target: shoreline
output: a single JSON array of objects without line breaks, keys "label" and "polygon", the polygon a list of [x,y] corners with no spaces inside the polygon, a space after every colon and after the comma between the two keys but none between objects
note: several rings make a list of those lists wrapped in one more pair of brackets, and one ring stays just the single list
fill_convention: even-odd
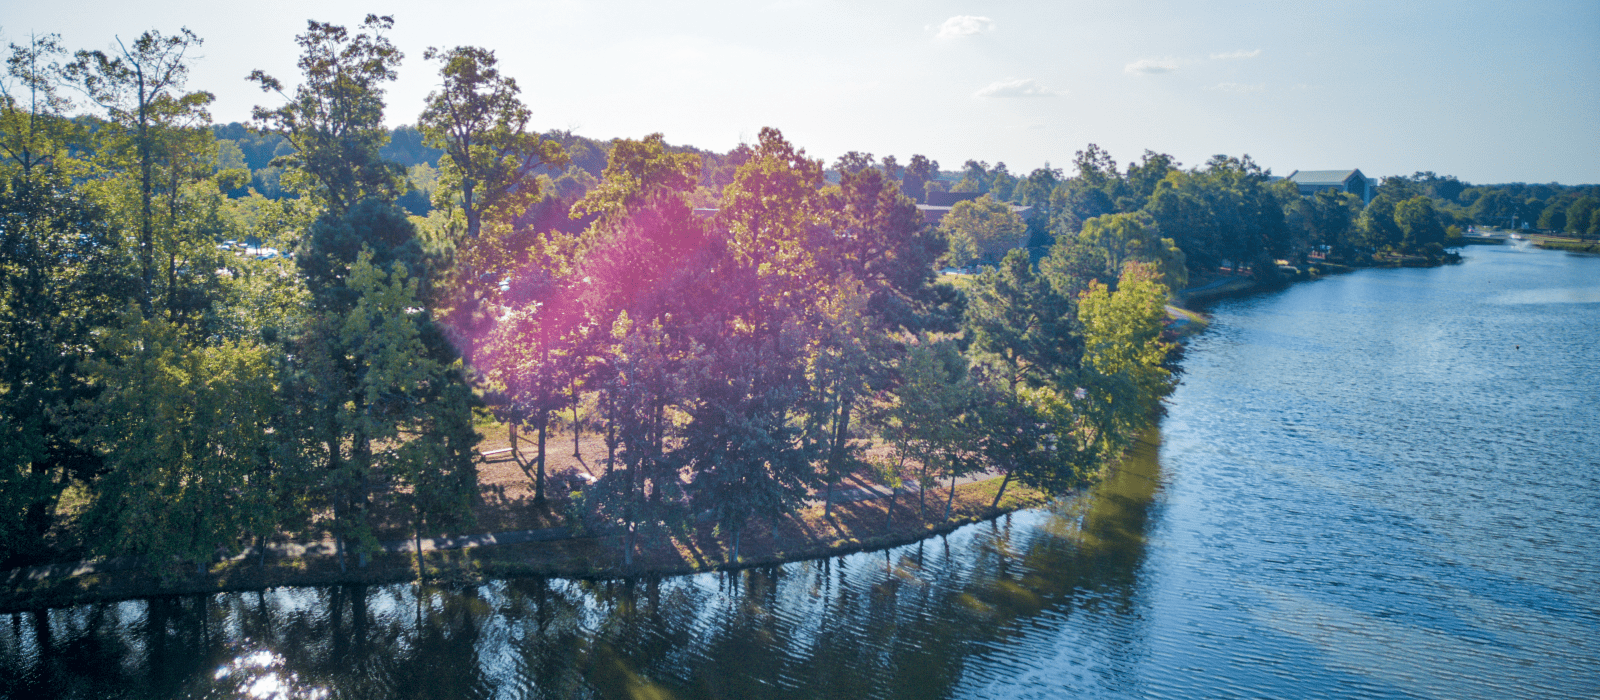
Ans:
[{"label": "shoreline", "polygon": [[[433,549],[424,546],[425,585],[476,585],[493,579],[543,576],[580,579],[647,578],[764,567],[911,544],[973,524],[1049,503],[1053,499],[1015,482],[1009,485],[999,508],[990,507],[1002,478],[957,485],[949,519],[940,519],[949,488],[932,488],[925,491],[927,512],[919,517],[917,491],[899,491],[891,524],[886,529],[888,497],[834,503],[832,521],[822,517],[823,505],[813,505],[761,532],[747,533],[738,560],[732,557],[729,545],[710,523],[701,523],[685,536],[653,531],[638,535],[632,564],[624,564],[619,534],[591,535],[568,532],[566,537],[502,543],[494,542]],[[307,553],[259,562],[255,554],[241,555],[212,566],[205,574],[175,575],[142,567],[134,557],[39,565],[7,571],[0,593],[0,612],[8,613],[159,597],[256,591],[282,587],[394,584],[419,581],[414,547],[374,554],[366,567],[340,571],[337,558],[306,547]],[[508,533],[488,533],[447,539],[491,538]]]}]

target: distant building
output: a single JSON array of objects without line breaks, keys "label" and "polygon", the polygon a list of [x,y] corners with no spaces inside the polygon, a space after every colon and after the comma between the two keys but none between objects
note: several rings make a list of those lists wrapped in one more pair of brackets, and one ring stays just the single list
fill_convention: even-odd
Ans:
[{"label": "distant building", "polygon": [[[984,193],[972,192],[927,192],[927,204],[918,204],[917,207],[922,214],[925,224],[938,225],[944,216],[950,212],[954,205],[962,201],[972,200],[981,197]],[[1009,207],[1021,217],[1026,218],[1033,208],[1013,204]]]},{"label": "distant building", "polygon": [[1337,190],[1361,196],[1364,204],[1369,203],[1376,193],[1376,181],[1368,178],[1358,170],[1296,171],[1290,174],[1287,179],[1295,183],[1302,196],[1313,196],[1320,191],[1329,190]]}]

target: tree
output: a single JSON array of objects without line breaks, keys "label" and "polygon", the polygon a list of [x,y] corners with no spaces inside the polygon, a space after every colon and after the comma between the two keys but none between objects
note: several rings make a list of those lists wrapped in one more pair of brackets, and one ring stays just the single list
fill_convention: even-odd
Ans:
[{"label": "tree", "polygon": [[815,476],[811,467],[816,445],[803,440],[800,429],[791,418],[805,391],[804,358],[811,339],[820,281],[814,252],[805,245],[809,232],[820,222],[815,207],[823,166],[791,145],[777,129],[763,128],[753,156],[740,167],[724,194],[721,216],[728,226],[728,236],[705,287],[712,296],[698,310],[697,339],[705,348],[706,364],[683,436],[682,451],[694,472],[692,491],[695,505],[712,511],[732,537],[736,558],[743,532],[752,517],[774,518],[789,512],[803,500]]},{"label": "tree", "polygon": [[956,203],[940,222],[940,230],[947,236],[949,248],[948,258],[952,264],[959,267],[974,263],[991,263],[999,261],[1009,251],[1026,245],[1026,226],[1009,205],[994,200],[986,196]]},{"label": "tree", "polygon": [[384,160],[378,151],[390,138],[382,123],[384,83],[394,80],[403,55],[383,33],[394,27],[392,17],[368,15],[354,36],[342,26],[308,20],[308,31],[295,37],[302,51],[298,64],[305,81],[288,96],[281,81],[257,69],[248,78],[266,92],[276,92],[288,102],[275,110],[257,106],[251,112],[257,128],[283,135],[295,150],[280,162],[309,176],[309,193],[326,203],[332,215],[341,215],[366,196],[392,202],[401,182],[399,167]]},{"label": "tree", "polygon": [[1170,238],[1163,238],[1150,215],[1141,212],[1104,215],[1088,220],[1076,237],[1060,239],[1040,265],[1042,271],[1059,269],[1061,274],[1078,278],[1085,283],[1090,279],[1114,286],[1127,262],[1137,261],[1151,264],[1163,278],[1178,288],[1186,286],[1187,270],[1183,253]]},{"label": "tree", "polygon": [[[991,176],[988,170],[988,163],[979,161],[969,160],[963,164],[962,178],[951,188],[951,192],[965,192],[988,193],[990,188]],[[1004,201],[1002,196],[995,199]]]},{"label": "tree", "polygon": [[1404,236],[1395,222],[1394,215],[1397,202],[1393,197],[1387,194],[1378,194],[1363,210],[1358,222],[1360,234],[1359,240],[1362,245],[1372,248],[1391,248],[1400,244]]},{"label": "tree", "polygon": [[[412,508],[420,558],[420,537],[431,515],[434,525],[470,524],[471,505],[478,492],[474,459],[478,437],[472,425],[472,409],[476,402],[457,369],[432,358],[424,341],[424,312],[418,306],[416,281],[409,279],[404,265],[396,264],[386,272],[370,264],[371,255],[363,253],[351,271],[350,285],[358,294],[355,308],[345,317],[340,332],[341,346],[348,348],[358,368],[355,409],[342,416],[353,439],[354,459],[347,463],[358,471],[347,480],[364,488],[371,477],[383,475],[410,491],[402,498]],[[367,547],[371,545],[368,525],[364,521],[347,525]],[[349,500],[358,509],[363,505],[358,494]]]},{"label": "tree", "polygon": [[1231,263],[1234,269],[1249,267],[1257,277],[1272,277],[1277,271],[1273,259],[1287,256],[1290,236],[1282,205],[1267,184],[1270,172],[1262,169],[1247,156],[1236,158],[1219,155],[1210,159],[1203,169],[1191,172],[1169,171],[1143,209],[1152,216],[1163,235],[1172,238],[1184,255],[1189,267],[1191,279],[1212,273],[1225,263]]},{"label": "tree", "polygon": [[519,96],[520,90],[514,79],[501,75],[493,51],[465,46],[447,50],[428,48],[424,58],[441,62],[442,89],[431,93],[418,124],[427,137],[427,145],[446,151],[440,162],[442,184],[459,193],[467,222],[467,237],[478,238],[484,216],[517,216],[540,197],[539,187],[532,177],[536,168],[543,166],[557,168],[566,166],[567,158],[559,145],[526,130],[531,113]]},{"label": "tree", "polygon": [[88,516],[95,552],[111,555],[142,554],[157,568],[173,557],[194,563],[202,573],[219,550],[239,551],[242,536],[270,534],[278,523],[273,507],[275,499],[271,418],[281,414],[264,346],[227,341],[214,345],[192,345],[183,339],[180,328],[162,319],[145,320],[135,306],[124,314],[119,326],[107,335],[104,358],[89,362],[89,373],[102,392],[84,409],[85,437],[105,459],[107,471],[95,481],[95,502]]},{"label": "tree", "polygon": [[1057,280],[1040,275],[1033,267],[1025,250],[1012,250],[996,268],[987,269],[972,283],[964,322],[966,335],[970,340],[969,352],[975,363],[981,365],[1013,395],[1024,386],[1043,386],[1053,384],[1062,373],[1070,374],[1076,370],[1082,350],[1068,297],[1059,293],[1053,285]]},{"label": "tree", "polygon": [[1568,208],[1575,200],[1560,198],[1552,198],[1541,211],[1536,223],[1537,228],[1546,230],[1561,231],[1566,229]]},{"label": "tree", "polygon": [[935,273],[933,265],[947,245],[942,234],[923,223],[921,212],[902,194],[892,179],[873,168],[842,174],[839,185],[822,191],[820,204],[827,221],[816,244],[822,252],[816,259],[824,274],[833,279],[850,278],[861,284],[869,299],[867,311],[883,329],[915,329],[936,321],[928,316],[943,302],[933,284]]},{"label": "tree", "polygon": [[1600,211],[1600,199],[1590,196],[1585,196],[1572,202],[1566,211],[1565,230],[1583,235],[1590,227],[1590,221],[1595,211]]},{"label": "tree", "polygon": [[880,428],[880,436],[894,447],[901,463],[910,460],[918,465],[919,512],[926,512],[926,490],[944,476],[954,479],[978,467],[978,443],[981,437],[981,423],[978,413],[981,403],[980,387],[969,371],[968,364],[951,340],[937,340],[923,334],[911,341],[906,353],[896,365],[898,381],[885,404],[877,408],[874,421]]},{"label": "tree", "polygon": [[1159,184],[1168,174],[1177,170],[1181,165],[1173,156],[1146,150],[1139,163],[1129,162],[1126,167],[1126,175],[1124,179],[1127,189],[1127,195],[1118,199],[1116,203],[1119,210],[1125,212],[1136,211],[1143,208],[1155,191]]},{"label": "tree", "polygon": [[102,469],[101,459],[78,442],[69,428],[73,406],[94,396],[94,389],[83,374],[82,363],[94,355],[101,336],[96,331],[114,322],[114,312],[135,295],[131,281],[125,275],[125,252],[103,211],[71,188],[65,178],[36,171],[31,179],[18,170],[0,183],[0,560],[24,560],[42,553],[43,538],[53,521],[57,496],[72,480],[86,482]]},{"label": "tree", "polygon": [[1432,200],[1425,196],[1417,196],[1398,203],[1395,207],[1394,214],[1395,222],[1402,235],[1401,246],[1405,251],[1422,252],[1434,256],[1441,252],[1445,238],[1445,231],[1432,204]]},{"label": "tree", "polygon": [[[154,306],[157,243],[154,199],[161,188],[176,202],[181,162],[187,153],[182,144],[185,127],[197,128],[211,119],[204,109],[214,98],[207,92],[182,92],[189,73],[188,51],[203,41],[187,28],[170,37],[152,30],[140,35],[130,48],[119,41],[120,54],[115,57],[99,51],[79,51],[66,72],[95,103],[107,110],[113,127],[102,141],[111,154],[129,151],[139,188],[138,243],[141,277],[140,302],[147,316]],[[164,165],[173,171],[166,178],[158,169]]]},{"label": "tree", "polygon": [[335,517],[330,526],[336,537],[342,567],[346,551],[353,545],[363,565],[376,543],[368,516],[370,487],[376,480],[393,480],[412,487],[447,488],[432,494],[415,494],[411,502],[420,527],[423,516],[463,517],[477,486],[472,465],[472,446],[477,439],[471,428],[470,410],[473,403],[452,357],[439,347],[427,314],[418,297],[419,282],[396,260],[385,270],[376,266],[372,252],[364,248],[350,267],[344,287],[349,291],[349,306],[328,309],[312,320],[296,351],[300,371],[296,381],[313,460],[320,464],[322,475],[318,485]]},{"label": "tree", "polygon": [[916,203],[925,202],[927,195],[927,183],[937,178],[939,170],[938,162],[929,159],[919,154],[914,154],[905,167],[901,187],[903,192]]},{"label": "tree", "polygon": [[842,174],[855,174],[867,169],[876,167],[876,162],[873,154],[854,151],[849,151],[839,157],[833,168]]},{"label": "tree", "polygon": [[1150,266],[1136,262],[1127,264],[1114,293],[1105,284],[1091,283],[1078,299],[1078,316],[1082,323],[1084,347],[1081,380],[1085,398],[1083,413],[1091,426],[1086,442],[1101,460],[1116,460],[1140,433],[1151,425],[1161,411],[1161,400],[1177,385],[1172,371],[1165,365],[1172,346],[1160,340],[1169,290]]},{"label": "tree", "polygon": [[1313,197],[1302,197],[1296,189],[1287,195],[1290,199],[1285,208],[1286,223],[1290,221],[1304,231],[1304,244],[1310,246],[1327,246],[1334,257],[1344,258],[1353,254],[1353,248],[1357,242],[1357,225],[1363,206],[1360,197],[1354,194],[1331,189],[1319,191]]},{"label": "tree", "polygon": [[36,169],[54,167],[65,153],[69,138],[77,131],[74,124],[63,116],[72,105],[57,89],[67,80],[67,68],[59,61],[67,55],[57,34],[48,34],[43,36],[32,35],[27,46],[10,44],[4,76],[0,78],[0,152],[6,164],[19,168],[24,179],[33,177]]}]

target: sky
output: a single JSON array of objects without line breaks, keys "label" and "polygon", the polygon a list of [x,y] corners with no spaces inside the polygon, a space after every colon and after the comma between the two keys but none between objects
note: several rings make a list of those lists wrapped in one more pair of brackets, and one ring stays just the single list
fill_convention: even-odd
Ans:
[{"label": "sky", "polygon": [[59,33],[68,48],[108,49],[151,28],[168,34],[187,26],[203,39],[188,87],[213,92],[216,122],[245,121],[252,106],[282,104],[243,79],[255,68],[297,85],[295,38],[310,19],[355,27],[369,11],[395,17],[391,38],[406,55],[399,78],[388,90],[389,125],[412,124],[438,79],[438,66],[422,59],[427,46],[477,45],[495,51],[504,73],[517,79],[539,130],[566,129],[599,140],[663,132],[668,142],[724,152],[773,125],[796,145],[829,162],[851,149],[906,160],[921,153],[954,171],[970,158],[1024,173],[1047,164],[1069,171],[1074,153],[1094,142],[1125,164],[1149,150],[1171,154],[1189,168],[1215,155],[1248,155],[1274,173],[1357,168],[1370,177],[1431,171],[1479,184],[1518,182],[1600,183],[1600,2],[1363,1],[1163,2],[808,0],[709,2],[543,0],[357,3],[340,0],[223,3],[181,0],[152,3],[0,0],[0,37],[23,42],[30,33]]}]

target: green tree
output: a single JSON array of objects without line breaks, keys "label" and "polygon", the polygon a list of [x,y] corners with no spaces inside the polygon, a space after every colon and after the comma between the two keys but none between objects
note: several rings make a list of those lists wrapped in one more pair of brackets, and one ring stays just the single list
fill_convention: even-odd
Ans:
[{"label": "green tree", "polygon": [[418,124],[426,136],[428,145],[446,151],[439,164],[443,186],[459,194],[467,225],[466,234],[471,239],[479,236],[485,215],[502,217],[519,215],[541,196],[533,175],[538,167],[564,168],[568,160],[559,145],[526,130],[531,113],[523,102],[515,80],[500,73],[493,51],[465,46],[447,50],[428,48],[424,58],[441,61],[442,88],[430,94]]},{"label": "green tree", "polygon": [[1600,211],[1600,199],[1588,195],[1572,202],[1566,211],[1565,231],[1582,234],[1586,232],[1589,227],[1589,223],[1595,211]]},{"label": "green tree", "polygon": [[916,203],[922,203],[926,201],[927,194],[927,183],[937,178],[939,170],[938,162],[929,159],[919,154],[914,154],[905,167],[901,185],[902,191]]},{"label": "green tree", "polygon": [[66,72],[91,100],[106,110],[111,121],[99,140],[101,150],[118,161],[112,167],[133,170],[138,189],[137,227],[142,309],[148,315],[154,307],[156,263],[158,253],[156,199],[162,189],[175,205],[186,159],[192,159],[194,150],[184,137],[211,119],[205,109],[214,98],[208,92],[183,92],[189,71],[188,52],[203,41],[186,28],[171,37],[152,30],[139,35],[130,48],[119,41],[119,54],[114,56],[98,51],[79,51]]},{"label": "green tree", "polygon": [[1540,229],[1557,231],[1565,230],[1567,221],[1567,210],[1574,200],[1562,198],[1552,198],[1542,210],[1535,225]]},{"label": "green tree", "polygon": [[1187,285],[1187,270],[1183,253],[1170,238],[1163,238],[1149,215],[1139,212],[1104,215],[1088,220],[1076,237],[1060,239],[1040,265],[1042,271],[1057,269],[1063,274],[1080,279],[1085,283],[1090,279],[1114,286],[1126,264],[1133,261],[1149,263],[1172,285],[1181,288]]},{"label": "green tree", "polygon": [[[354,459],[346,463],[359,471],[345,478],[364,491],[370,479],[387,477],[408,492],[402,497],[414,514],[415,535],[419,538],[429,521],[436,525],[469,524],[473,499],[478,493],[474,458],[478,437],[472,425],[473,396],[460,377],[460,370],[432,358],[423,337],[427,327],[418,301],[416,281],[409,279],[404,265],[396,264],[387,273],[371,264],[369,254],[362,254],[351,271],[350,286],[359,294],[355,308],[344,318],[339,341],[351,354],[357,367],[356,403],[342,418],[352,439]],[[369,524],[360,521],[349,526],[366,546],[371,545]],[[348,497],[357,509],[364,505],[358,492]]]},{"label": "green tree", "polygon": [[822,190],[820,205],[827,222],[816,245],[821,251],[816,262],[830,279],[850,278],[860,283],[869,297],[867,311],[883,329],[916,329],[937,321],[930,317],[944,302],[934,284],[934,263],[945,250],[945,236],[923,223],[921,214],[909,198],[903,195],[892,179],[873,168],[844,173],[838,185]]},{"label": "green tree", "polygon": [[722,216],[728,227],[728,237],[706,285],[713,297],[695,311],[703,320],[696,336],[706,349],[706,362],[683,438],[683,450],[693,470],[693,499],[697,506],[712,511],[732,537],[735,558],[744,532],[751,518],[775,518],[792,511],[803,500],[814,480],[815,442],[804,441],[791,412],[798,407],[806,389],[803,362],[815,331],[812,321],[822,280],[813,251],[804,244],[820,218],[815,206],[822,179],[822,165],[785,140],[778,130],[764,127],[754,154],[737,170],[734,181],[724,191]]},{"label": "green tree", "polygon": [[1076,370],[1082,351],[1069,298],[1059,293],[1053,285],[1056,281],[1040,274],[1033,267],[1025,250],[1012,250],[996,268],[986,269],[971,285],[964,321],[965,331],[970,340],[969,353],[975,363],[981,365],[1013,395],[1023,387],[1052,385],[1063,372],[1069,375]]},{"label": "green tree", "polygon": [[1404,250],[1425,253],[1433,257],[1442,252],[1446,234],[1430,199],[1424,196],[1417,196],[1396,204],[1394,214],[1395,222],[1402,235],[1401,245]]},{"label": "green tree", "polygon": [[127,279],[121,241],[102,210],[71,189],[65,177],[44,177],[37,169],[31,179],[17,168],[0,185],[0,560],[21,561],[42,554],[43,538],[53,521],[57,497],[73,479],[84,483],[102,468],[99,456],[83,447],[67,428],[73,406],[92,397],[94,390],[83,374],[82,362],[93,356],[101,337],[96,331],[113,322],[113,312],[134,295],[131,280]]},{"label": "green tree", "polygon": [[1387,194],[1380,194],[1367,204],[1358,221],[1360,235],[1358,239],[1362,245],[1374,248],[1392,248],[1401,244],[1403,235],[1395,221],[1395,209],[1397,202],[1393,197]]},{"label": "green tree", "polygon": [[378,152],[389,140],[389,131],[383,126],[384,84],[395,79],[403,55],[383,33],[393,28],[393,18],[368,15],[353,36],[344,26],[309,21],[307,31],[295,37],[302,50],[298,64],[305,81],[290,95],[285,93],[283,82],[257,69],[248,76],[266,92],[277,92],[287,103],[275,109],[256,107],[251,112],[257,128],[284,136],[294,151],[281,157],[281,162],[309,177],[308,192],[326,204],[334,216],[342,215],[366,196],[392,202],[401,183],[399,167],[384,160]]},{"label": "green tree", "polygon": [[202,573],[220,550],[239,552],[244,535],[270,535],[276,523],[271,419],[280,414],[266,348],[256,344],[230,342],[196,346],[184,340],[179,327],[161,319],[145,320],[135,306],[106,337],[105,358],[89,362],[90,377],[102,391],[84,409],[85,438],[105,459],[107,472],[94,481],[95,503],[87,516],[96,552],[104,554],[143,554],[158,568],[172,557],[195,563]]},{"label": "green tree", "polygon": [[949,250],[948,259],[954,266],[965,266],[972,263],[995,263],[1010,251],[1026,244],[1026,225],[1010,206],[985,196],[956,203],[940,222],[940,230],[947,236]]},{"label": "green tree", "polygon": [[72,104],[61,94],[59,89],[67,80],[67,69],[61,62],[66,56],[58,34],[48,34],[43,36],[32,35],[26,47],[10,43],[4,76],[0,76],[0,153],[6,165],[19,169],[24,178],[32,178],[36,169],[55,167],[66,154],[66,149],[78,128],[63,116]]},{"label": "green tree", "polygon": [[350,267],[344,287],[349,293],[348,307],[326,309],[309,323],[296,350],[297,385],[311,461],[319,467],[318,489],[335,517],[330,525],[336,537],[342,567],[347,550],[353,547],[363,563],[377,545],[370,520],[369,492],[376,481],[392,481],[413,487],[450,488],[410,499],[420,528],[423,516],[433,515],[432,522],[463,517],[477,486],[471,460],[476,437],[470,421],[471,398],[465,389],[458,364],[438,344],[427,313],[418,296],[420,285],[404,265],[392,260],[387,271],[374,264],[374,255],[364,248]]},{"label": "green tree", "polygon": [[937,340],[925,334],[913,340],[896,366],[898,381],[885,403],[876,409],[874,419],[882,439],[892,445],[900,463],[914,462],[918,471],[919,513],[926,514],[926,491],[944,477],[956,478],[978,468],[980,456],[978,448],[982,427],[979,411],[981,404],[981,388],[969,370],[969,365],[952,340]]},{"label": "green tree", "polygon": [[1191,279],[1212,274],[1221,266],[1230,265],[1235,269],[1249,267],[1257,277],[1274,276],[1277,268],[1271,260],[1289,255],[1290,234],[1283,207],[1268,185],[1269,172],[1260,168],[1247,156],[1236,158],[1220,155],[1210,158],[1203,169],[1188,172],[1170,171],[1157,187],[1144,208],[1153,218],[1163,235],[1172,238],[1184,255],[1189,267]]},{"label": "green tree", "polygon": [[1172,347],[1160,339],[1169,291],[1150,266],[1135,262],[1127,264],[1114,293],[1105,284],[1091,283],[1078,299],[1078,316],[1082,324],[1084,344],[1081,383],[1085,390],[1083,414],[1090,424],[1086,442],[1102,461],[1116,460],[1161,413],[1161,400],[1175,388],[1176,380],[1166,363]]}]

